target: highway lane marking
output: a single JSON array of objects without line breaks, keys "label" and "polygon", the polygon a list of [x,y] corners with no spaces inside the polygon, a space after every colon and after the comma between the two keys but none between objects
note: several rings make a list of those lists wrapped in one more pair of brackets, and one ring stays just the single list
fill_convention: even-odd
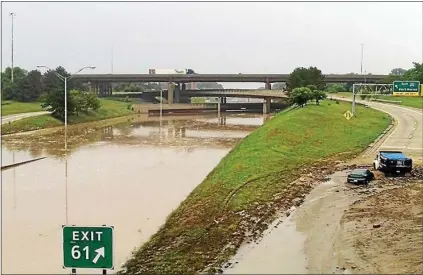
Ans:
[{"label": "highway lane marking", "polygon": [[[413,133],[407,138],[410,139],[410,140],[407,145],[407,146],[403,147],[397,146],[399,147],[389,146],[384,146],[395,132],[399,129],[400,121],[398,117],[386,110],[380,109],[381,106],[389,107],[387,106],[408,111],[403,113],[409,116],[414,120],[414,124],[417,125],[418,123],[416,119],[412,116],[411,116],[409,112],[415,113],[423,116],[423,112],[408,108],[394,105],[395,104],[388,104],[372,102],[361,101],[357,100],[356,102],[368,105],[374,109],[384,112],[388,114],[393,118],[396,123],[396,125],[394,125],[395,129],[386,137],[383,143],[378,147],[381,148],[407,148],[416,129],[418,128],[416,127],[413,128]],[[418,148],[409,148],[407,149],[414,150],[412,149],[421,150]],[[353,100],[349,99],[345,99],[351,102]],[[378,107],[379,104],[379,109]]]}]

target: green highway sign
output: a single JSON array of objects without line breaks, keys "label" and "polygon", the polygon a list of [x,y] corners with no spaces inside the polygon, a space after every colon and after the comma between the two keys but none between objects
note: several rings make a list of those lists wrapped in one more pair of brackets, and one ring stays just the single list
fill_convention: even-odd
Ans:
[{"label": "green highway sign", "polygon": [[64,259],[63,268],[84,268],[107,269],[113,269],[113,227],[109,226],[79,227],[75,226],[63,226],[63,255]]},{"label": "green highway sign", "polygon": [[393,92],[419,92],[420,82],[418,81],[394,81],[393,84]]}]

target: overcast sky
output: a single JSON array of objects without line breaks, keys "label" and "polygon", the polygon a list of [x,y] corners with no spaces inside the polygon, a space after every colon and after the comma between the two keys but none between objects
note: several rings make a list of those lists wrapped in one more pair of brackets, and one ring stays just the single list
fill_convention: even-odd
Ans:
[{"label": "overcast sky", "polygon": [[11,65],[11,23],[10,12],[17,13],[14,21],[15,65],[31,70],[39,64],[44,64],[50,67],[63,66],[70,72],[87,65],[93,65],[97,67],[92,73],[110,73],[113,47],[113,73],[148,73],[148,68],[191,68],[200,73],[289,73],[297,66],[316,66],[325,73],[360,72],[361,43],[364,43],[364,70],[376,74],[384,74],[396,67],[410,68],[413,61],[422,62],[422,3],[221,3],[154,3],[128,2],[122,3],[92,2],[88,3],[78,2],[2,2],[2,69]]}]

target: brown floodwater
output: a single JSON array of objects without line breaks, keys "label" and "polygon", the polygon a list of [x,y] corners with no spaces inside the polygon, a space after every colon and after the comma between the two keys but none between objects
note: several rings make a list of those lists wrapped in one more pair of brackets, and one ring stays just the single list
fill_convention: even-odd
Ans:
[{"label": "brown floodwater", "polygon": [[[111,225],[115,227],[114,265],[117,270],[135,248],[147,240],[164,223],[166,218],[207,175],[227,153],[237,143],[266,120],[262,115],[240,114],[218,118],[214,115],[198,117],[159,118],[148,118],[141,115],[116,120],[69,127],[67,133],[67,153],[65,157],[64,129],[45,130],[29,134],[2,137],[2,166],[43,156],[48,158],[2,171],[2,271],[7,274],[20,273],[69,274],[71,270],[62,268],[62,225]],[[77,273],[98,273],[100,270],[77,270]]]}]

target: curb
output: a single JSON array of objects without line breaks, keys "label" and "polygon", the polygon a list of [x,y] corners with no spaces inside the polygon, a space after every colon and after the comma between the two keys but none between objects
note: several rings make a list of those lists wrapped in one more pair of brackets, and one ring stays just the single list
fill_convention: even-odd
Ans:
[{"label": "curb", "polygon": [[372,143],[368,145],[368,147],[372,147],[386,135],[386,134],[396,125],[392,123],[382,132],[383,133],[379,135]]}]

